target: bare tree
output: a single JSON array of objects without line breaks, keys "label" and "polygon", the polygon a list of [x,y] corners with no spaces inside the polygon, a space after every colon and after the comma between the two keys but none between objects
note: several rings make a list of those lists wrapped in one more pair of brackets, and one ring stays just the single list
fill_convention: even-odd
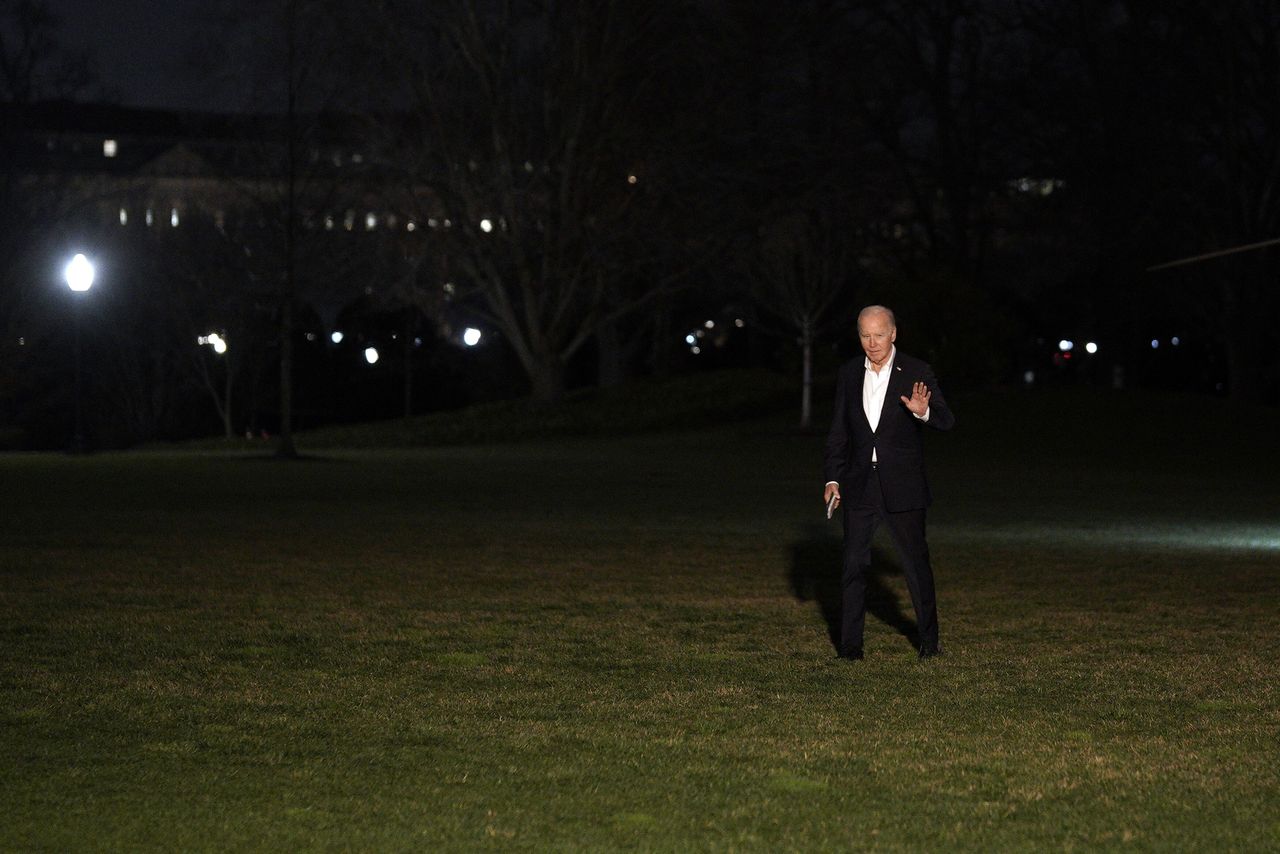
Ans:
[{"label": "bare tree", "polygon": [[462,286],[475,296],[484,315],[503,335],[530,380],[536,399],[553,400],[564,390],[566,363],[601,329],[652,301],[670,282],[619,285],[620,249],[633,229],[645,230],[644,217],[654,197],[648,190],[652,127],[646,120],[663,68],[678,7],[607,0],[470,2],[447,0],[401,8],[389,4],[383,31],[394,44],[385,54],[396,67],[407,69],[403,90],[394,91],[385,105],[384,163],[404,170],[420,223],[435,230],[435,243],[449,253]]},{"label": "bare tree", "polygon": [[836,216],[829,210],[808,210],[777,217],[769,225],[762,227],[756,253],[749,256],[753,298],[765,314],[763,328],[796,340],[800,348],[802,369],[800,426],[808,429],[812,421],[813,349],[819,337],[831,328],[834,309],[851,295],[855,258],[854,233],[843,216]]}]

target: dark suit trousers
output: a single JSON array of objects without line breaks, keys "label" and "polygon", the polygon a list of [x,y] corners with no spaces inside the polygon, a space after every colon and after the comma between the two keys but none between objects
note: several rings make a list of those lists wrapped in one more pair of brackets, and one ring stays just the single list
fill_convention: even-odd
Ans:
[{"label": "dark suit trousers", "polygon": [[871,546],[874,533],[881,522],[885,523],[901,559],[908,588],[914,608],[921,643],[937,644],[938,625],[934,582],[925,533],[925,509],[891,512],[886,509],[878,472],[872,469],[863,496],[856,503],[846,504],[844,516],[845,533],[843,550],[841,651],[862,646],[863,639],[867,583],[871,562]]}]

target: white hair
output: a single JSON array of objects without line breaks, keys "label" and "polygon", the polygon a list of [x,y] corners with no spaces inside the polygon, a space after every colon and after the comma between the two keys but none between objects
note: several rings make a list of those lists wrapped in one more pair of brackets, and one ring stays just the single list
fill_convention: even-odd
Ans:
[{"label": "white hair", "polygon": [[882,305],[868,305],[859,312],[857,319],[859,325],[863,318],[869,315],[879,313],[887,315],[891,328],[896,328],[896,317],[893,311],[887,307]]}]

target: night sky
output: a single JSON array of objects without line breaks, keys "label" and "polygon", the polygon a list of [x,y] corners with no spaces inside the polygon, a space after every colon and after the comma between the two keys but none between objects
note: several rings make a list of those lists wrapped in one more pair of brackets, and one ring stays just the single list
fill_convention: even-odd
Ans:
[{"label": "night sky", "polygon": [[96,56],[99,77],[108,94],[128,106],[174,109],[213,108],[224,109],[232,106],[230,98],[193,67],[190,58],[200,43],[203,13],[211,4],[194,0],[49,0],[50,5],[61,18],[61,33],[69,46],[90,48]]}]

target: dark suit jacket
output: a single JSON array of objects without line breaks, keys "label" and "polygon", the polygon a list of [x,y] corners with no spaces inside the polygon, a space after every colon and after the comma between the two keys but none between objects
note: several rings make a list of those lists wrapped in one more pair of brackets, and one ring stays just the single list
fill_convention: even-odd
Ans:
[{"label": "dark suit jacket", "polygon": [[[875,433],[871,429],[862,406],[862,390],[866,371],[864,358],[858,358],[841,366],[837,380],[835,413],[826,444],[824,466],[826,482],[838,481],[843,502],[856,502],[862,497],[871,468],[872,448],[876,451],[880,481],[887,511],[894,512],[928,507],[931,501],[923,460],[923,431],[925,427],[947,431],[956,423],[929,365],[898,350],[895,355],[880,421]],[[924,382],[931,391],[929,420],[925,423],[914,417],[901,400],[902,396],[911,397],[914,382]]]}]

